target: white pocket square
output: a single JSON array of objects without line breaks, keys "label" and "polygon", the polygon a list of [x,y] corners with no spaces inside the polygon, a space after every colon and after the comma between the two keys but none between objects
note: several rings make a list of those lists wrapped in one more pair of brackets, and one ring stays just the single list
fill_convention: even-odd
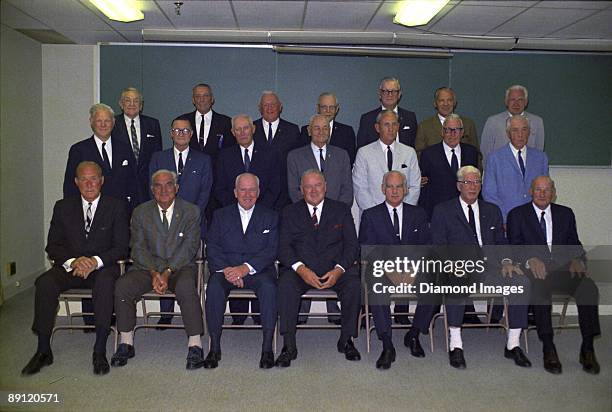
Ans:
[{"label": "white pocket square", "polygon": [[122,166],[127,166],[128,164],[128,160],[125,160],[122,162]]},{"label": "white pocket square", "polygon": [[495,230],[496,229],[495,226],[493,226],[489,228],[491,229],[489,230]]},{"label": "white pocket square", "polygon": [[407,130],[410,129],[410,126],[407,126],[407,125],[403,127],[403,130]]},{"label": "white pocket square", "polygon": [[181,237],[185,236],[184,235],[183,232],[179,232],[178,236]]},{"label": "white pocket square", "polygon": [[155,136],[151,134],[147,134],[146,136],[147,138],[151,138],[155,137]]},{"label": "white pocket square", "polygon": [[418,229],[416,229],[412,232],[418,232]]},{"label": "white pocket square", "polygon": [[263,234],[269,233],[271,231],[269,229],[265,229],[263,232]]}]

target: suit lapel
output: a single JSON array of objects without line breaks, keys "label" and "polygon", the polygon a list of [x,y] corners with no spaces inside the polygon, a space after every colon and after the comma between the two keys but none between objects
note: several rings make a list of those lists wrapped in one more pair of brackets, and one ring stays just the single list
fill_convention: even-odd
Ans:
[{"label": "suit lapel", "polygon": [[[540,228],[539,218],[536,213],[531,203],[529,203],[529,207],[527,215],[528,223],[529,227],[534,228],[538,238],[539,238],[540,244],[547,245],[546,239]],[[553,240],[554,238],[554,230],[553,232]],[[553,227],[554,225],[554,220],[553,221]],[[553,220],[554,218],[554,213],[553,215]]]},{"label": "suit lapel", "polygon": [[[455,218],[459,221],[461,222],[465,229],[469,231],[468,233],[473,233],[472,230],[471,226],[469,224],[461,206],[459,199],[459,197],[457,197],[454,205],[455,211]],[[482,219],[482,215],[480,215],[481,220]]]},{"label": "suit lapel", "polygon": [[489,216],[482,204],[478,199],[477,201],[479,205],[479,210],[480,232],[483,245],[488,244],[495,244],[494,239],[491,239],[490,236],[491,231],[487,229],[490,227],[489,222]]},{"label": "suit lapel", "polygon": [[80,195],[78,197],[74,197],[74,202],[70,205],[71,216],[79,216],[81,223],[77,230],[78,235],[82,242],[86,242],[85,229],[85,217],[82,204],[82,199]]},{"label": "suit lapel", "polygon": [[445,150],[442,142],[440,142],[438,148],[439,146],[438,154],[440,163],[444,165],[443,167],[445,171],[449,174],[454,175],[450,167],[450,165],[446,156]]}]

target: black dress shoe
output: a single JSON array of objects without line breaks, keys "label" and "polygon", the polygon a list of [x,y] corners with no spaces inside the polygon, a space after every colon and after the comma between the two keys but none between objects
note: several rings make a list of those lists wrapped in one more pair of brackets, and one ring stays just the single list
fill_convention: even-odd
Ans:
[{"label": "black dress shoe", "polygon": [[103,375],[109,373],[110,369],[108,361],[105,353],[97,352],[93,352],[92,361],[93,367],[93,371],[95,375]]},{"label": "black dress shoe", "polygon": [[281,353],[275,362],[275,366],[280,367],[288,367],[291,365],[291,361],[296,359],[298,353],[297,348],[291,348],[283,347]]},{"label": "black dress shoe", "polygon": [[205,363],[203,353],[203,349],[198,346],[190,346],[188,349],[188,353],[186,367],[187,370],[192,370],[201,368]]},{"label": "black dress shoe", "polygon": [[328,323],[336,325],[341,325],[341,319],[339,318],[328,318]]},{"label": "black dress shoe", "polygon": [[338,351],[345,354],[346,360],[353,361],[359,361],[361,358],[359,351],[355,347],[351,338],[343,343],[339,341],[337,345]]},{"label": "black dress shoe", "polygon": [[133,345],[122,343],[118,345],[117,350],[111,359],[111,366],[116,367],[125,366],[127,363],[129,358],[133,358],[135,355],[135,351]]},{"label": "black dress shoe", "polygon": [[246,317],[233,317],[232,324],[233,325],[244,325],[245,321],[246,321]]},{"label": "black dress shoe", "polygon": [[83,329],[83,333],[88,334],[95,333],[95,328],[91,327],[93,328],[87,328]]},{"label": "black dress shoe", "polygon": [[218,364],[221,359],[221,352],[217,352],[212,350],[210,350],[203,362],[203,365],[205,369],[213,369],[218,367]]},{"label": "black dress shoe", "polygon": [[579,358],[580,363],[582,366],[584,371],[590,374],[599,374],[600,370],[600,366],[596,358],[594,351],[588,350],[581,350]]},{"label": "black dress shoe", "polygon": [[411,325],[411,322],[408,316],[406,315],[394,315],[394,320],[396,324],[407,325]]},{"label": "black dress shoe", "polygon": [[275,363],[274,360],[274,356],[273,352],[269,351],[264,351],[266,352],[262,352],[261,357],[259,364],[259,367],[263,369],[269,369],[273,367]]},{"label": "black dress shoe", "polygon": [[154,328],[157,330],[166,330],[170,328],[164,327],[172,324],[172,317],[170,316],[161,316],[157,323],[158,327]]},{"label": "black dress shoe", "polygon": [[512,359],[514,360],[515,364],[521,367],[532,367],[531,363],[522,350],[519,346],[517,346],[510,350],[508,350],[506,346],[504,349],[504,354],[505,358]]},{"label": "black dress shoe", "polygon": [[50,365],[53,363],[53,357],[52,353],[45,354],[47,353],[36,352],[34,356],[30,360],[26,366],[22,369],[21,374],[24,375],[32,375],[38,373],[42,367]]},{"label": "black dress shoe", "polygon": [[543,361],[544,365],[544,369],[548,372],[554,374],[562,374],[562,366],[560,362],[555,347],[552,350],[544,352]]},{"label": "black dress shoe", "polygon": [[410,348],[411,355],[415,357],[425,357],[425,353],[422,347],[418,338],[417,337],[413,337],[408,333],[407,332],[404,338],[404,345],[409,348]]},{"label": "black dress shoe", "polygon": [[460,369],[464,369],[466,368],[466,364],[465,359],[463,354],[463,350],[459,348],[456,348],[449,352],[449,357],[450,365],[455,368]]},{"label": "black dress shoe", "polygon": [[381,354],[376,363],[376,368],[386,370],[390,368],[392,363],[396,360],[396,353],[395,348],[392,347],[391,349],[383,349]]}]

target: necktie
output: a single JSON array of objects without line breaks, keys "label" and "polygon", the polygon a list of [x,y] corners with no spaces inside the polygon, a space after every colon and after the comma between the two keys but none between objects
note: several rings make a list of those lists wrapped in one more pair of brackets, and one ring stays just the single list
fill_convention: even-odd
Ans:
[{"label": "necktie", "polygon": [[244,152],[244,164],[245,172],[249,172],[251,162],[248,148],[246,148]]},{"label": "necktie", "polygon": [[477,235],[475,221],[475,216],[471,205],[468,205],[468,222],[472,230],[475,237],[477,238]]},{"label": "necktie", "polygon": [[92,213],[91,206],[92,208],[92,203],[88,201],[88,207],[86,212],[85,227],[86,236],[87,238],[90,231],[93,218]]},{"label": "necktie", "polygon": [[325,164],[325,160],[322,148],[319,148],[319,156],[320,170],[322,174],[324,172]]},{"label": "necktie", "polygon": [[106,150],[106,142],[102,143],[102,152],[103,160],[105,168],[109,171],[112,169],[111,166],[110,160],[109,159],[108,154]]},{"label": "necktie", "polygon": [[456,174],[459,168],[458,163],[458,159],[455,152],[455,148],[451,149],[452,154],[451,159],[451,169],[454,174]]},{"label": "necktie", "polygon": [[162,210],[162,223],[165,229],[169,229],[169,226],[168,221],[166,217],[166,214],[167,210]]},{"label": "necktie", "polygon": [[273,135],[272,124],[273,123],[269,123],[268,134],[268,142],[271,142],[274,137]]},{"label": "necktie", "polygon": [[182,154],[180,151],[178,159],[178,163],[177,170],[179,177],[181,176],[184,168],[184,163],[182,158]]},{"label": "necktie", "polygon": [[525,165],[523,159],[521,155],[522,151],[520,149],[518,152],[518,158],[519,166],[521,170],[523,177],[525,176]]},{"label": "necktie", "polygon": [[205,127],[205,123],[204,116],[202,116],[200,126],[198,141],[200,148],[203,152],[204,149],[205,143],[204,137]]},{"label": "necktie", "polygon": [[130,129],[131,133],[132,146],[135,158],[138,160],[139,154],[139,147],[136,130],[134,123],[134,119],[131,120],[131,125]]},{"label": "necktie", "polygon": [[547,227],[545,217],[545,211],[543,211],[541,212],[540,223],[540,227],[544,238],[547,242]]},{"label": "necktie", "polygon": [[398,239],[399,241],[400,239],[400,232],[399,217],[396,208],[393,208],[393,224],[395,235]]},{"label": "necktie", "polygon": [[318,228],[319,225],[317,216],[316,211],[317,213],[317,207],[313,207],[313,212],[311,218],[311,219],[313,223],[313,227],[314,225],[315,229]]},{"label": "necktie", "polygon": [[387,146],[387,163],[388,171],[390,171],[392,170],[393,162],[393,157],[392,153],[391,148],[388,144]]}]

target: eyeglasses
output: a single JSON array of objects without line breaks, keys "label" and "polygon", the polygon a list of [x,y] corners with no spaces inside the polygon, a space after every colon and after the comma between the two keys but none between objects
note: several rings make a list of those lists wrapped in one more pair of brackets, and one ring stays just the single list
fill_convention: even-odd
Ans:
[{"label": "eyeglasses", "polygon": [[335,110],[337,107],[337,105],[321,105],[319,104],[318,106],[320,110],[324,110],[326,111],[331,110]]},{"label": "eyeglasses", "polygon": [[399,93],[401,91],[399,90],[394,90],[380,89],[379,91],[382,95],[386,95],[390,96],[391,95],[395,95]]},{"label": "eyeglasses", "polygon": [[443,129],[444,133],[456,134],[460,133],[463,129],[462,127],[458,128],[452,128],[444,127]]},{"label": "eyeglasses", "polygon": [[129,98],[123,98],[122,101],[123,102],[127,104],[140,104],[141,102],[142,101],[138,98],[131,99]]},{"label": "eyeglasses", "polygon": [[459,183],[466,185],[473,186],[477,186],[481,185],[482,181],[480,180],[470,181],[466,180],[462,181],[460,179]]},{"label": "eyeglasses", "polygon": [[173,128],[170,130],[172,134],[177,135],[188,135],[192,133],[192,130],[189,128]]}]

